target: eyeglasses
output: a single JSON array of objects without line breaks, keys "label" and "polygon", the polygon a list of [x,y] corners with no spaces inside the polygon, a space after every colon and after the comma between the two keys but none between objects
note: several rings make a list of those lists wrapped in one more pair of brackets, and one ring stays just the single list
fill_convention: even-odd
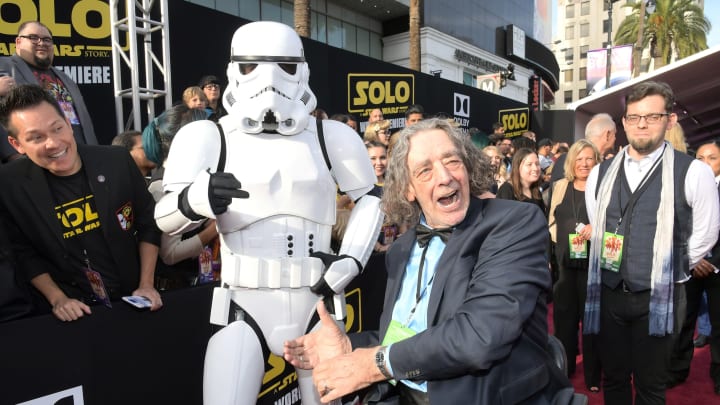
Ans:
[{"label": "eyeglasses", "polygon": [[217,84],[208,84],[204,86],[203,89],[218,89],[221,87]]},{"label": "eyeglasses", "polygon": [[630,115],[626,115],[625,118],[626,123],[631,124],[629,125],[634,125],[639,123],[641,119],[645,119],[646,123],[650,124],[654,124],[659,122],[662,118],[671,115],[668,113],[651,113],[653,114],[641,115],[632,114]]},{"label": "eyeglasses", "polygon": [[31,43],[35,45],[39,45],[42,43],[49,44],[47,45],[52,45],[53,43],[53,38],[51,37],[41,37],[37,35],[31,34],[33,35],[18,35],[18,37],[28,39]]}]

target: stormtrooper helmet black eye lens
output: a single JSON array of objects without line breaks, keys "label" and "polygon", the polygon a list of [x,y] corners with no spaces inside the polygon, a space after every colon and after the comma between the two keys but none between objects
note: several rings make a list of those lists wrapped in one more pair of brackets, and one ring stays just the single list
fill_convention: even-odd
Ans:
[{"label": "stormtrooper helmet black eye lens", "polygon": [[297,70],[297,64],[291,63],[279,63],[278,65],[282,70],[291,75],[295,75],[295,74]]},{"label": "stormtrooper helmet black eye lens", "polygon": [[252,72],[257,66],[257,64],[251,63],[240,63],[239,65],[239,69],[241,74],[246,75]]}]

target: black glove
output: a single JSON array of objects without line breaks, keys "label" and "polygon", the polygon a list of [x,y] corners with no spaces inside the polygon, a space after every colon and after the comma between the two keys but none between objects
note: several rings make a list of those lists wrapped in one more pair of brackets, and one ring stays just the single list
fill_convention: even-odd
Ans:
[{"label": "black glove", "polygon": [[[241,183],[236,179],[232,173],[220,172],[215,173],[211,173],[208,185],[208,199],[211,210],[216,216],[225,212],[232,201],[232,198],[249,198],[249,193],[241,189]],[[195,221],[205,218],[197,213],[191,207],[187,197],[188,191],[192,184],[181,191],[179,198],[179,208],[185,217],[191,220]]]},{"label": "black glove", "polygon": [[221,172],[211,173],[208,189],[208,195],[210,206],[214,214],[218,215],[226,212],[233,198],[249,198],[249,193],[241,189],[241,184],[232,173]]}]

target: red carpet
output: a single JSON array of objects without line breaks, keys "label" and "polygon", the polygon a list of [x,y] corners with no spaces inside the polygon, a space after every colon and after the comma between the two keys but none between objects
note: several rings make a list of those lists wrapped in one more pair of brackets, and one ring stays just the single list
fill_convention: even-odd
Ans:
[{"label": "red carpet", "polygon": [[[708,345],[702,348],[695,349],[689,377],[686,382],[675,387],[667,391],[667,405],[720,405],[720,396],[714,394],[712,381],[709,376],[710,354],[710,349]],[[602,390],[598,393],[591,393],[586,389],[584,381],[582,359],[582,354],[576,358],[576,371],[571,380],[576,392],[582,393],[588,396],[589,400],[589,405],[604,405]],[[552,305],[548,305],[548,315],[549,329],[552,333]]]}]

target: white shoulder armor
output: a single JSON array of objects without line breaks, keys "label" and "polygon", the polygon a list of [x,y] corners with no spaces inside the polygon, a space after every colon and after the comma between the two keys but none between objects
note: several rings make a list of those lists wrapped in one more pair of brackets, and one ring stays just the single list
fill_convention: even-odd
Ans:
[{"label": "white shoulder armor", "polygon": [[191,122],[180,129],[173,139],[167,159],[164,166],[163,187],[165,193],[157,202],[155,208],[155,217],[159,228],[165,232],[175,234],[185,232],[203,221],[193,221],[185,217],[179,210],[178,200],[180,192],[195,181],[199,174],[208,171],[215,172],[217,167],[221,148],[221,135],[216,124],[208,120]]},{"label": "white shoulder armor", "polygon": [[[376,179],[365,145],[357,133],[345,124],[338,121],[324,120],[322,123],[325,143],[332,168],[331,172],[337,183],[340,190],[348,194],[355,201],[372,189]],[[314,132],[318,131],[316,125],[312,124],[308,127]]]},{"label": "white shoulder armor", "polygon": [[215,172],[219,161],[222,139],[218,127],[214,122],[207,120],[191,122],[180,129],[173,139],[165,166],[165,170],[163,178],[163,185],[165,192],[179,191],[194,181],[200,172],[208,171]]}]

